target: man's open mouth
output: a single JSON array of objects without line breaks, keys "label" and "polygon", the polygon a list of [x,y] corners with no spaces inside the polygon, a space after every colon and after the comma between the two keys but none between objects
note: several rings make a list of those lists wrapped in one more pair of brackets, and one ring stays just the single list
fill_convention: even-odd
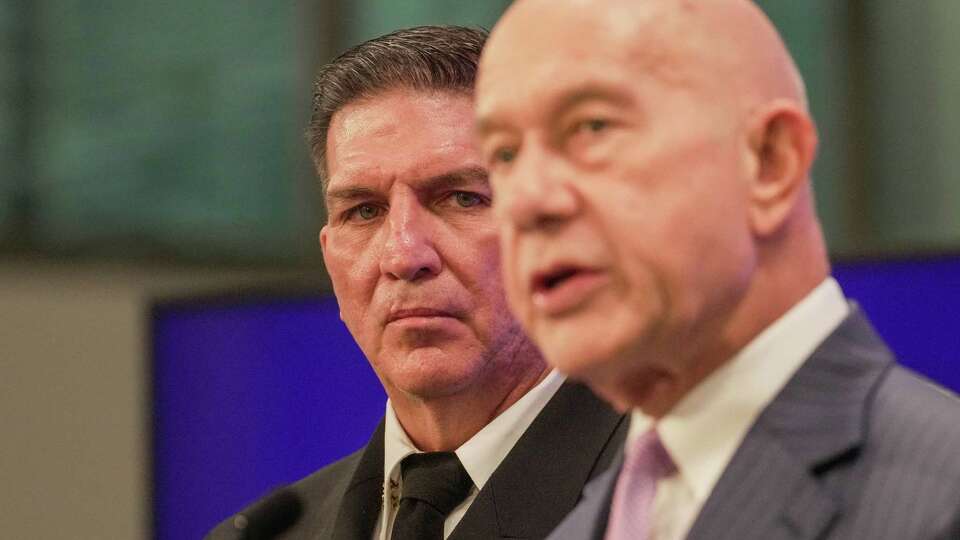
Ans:
[{"label": "man's open mouth", "polygon": [[561,266],[546,272],[536,274],[533,280],[533,285],[532,289],[534,293],[541,293],[548,292],[558,287],[566,281],[574,277],[583,271],[583,269],[575,266]]}]

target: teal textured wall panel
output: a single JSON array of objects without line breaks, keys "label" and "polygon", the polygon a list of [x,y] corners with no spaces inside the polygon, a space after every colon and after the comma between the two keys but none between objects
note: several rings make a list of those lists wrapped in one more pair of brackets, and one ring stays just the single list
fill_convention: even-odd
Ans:
[{"label": "teal textured wall panel", "polygon": [[42,11],[43,52],[42,113],[38,120],[40,161],[35,184],[39,195],[36,236],[42,248],[57,252],[83,251],[247,259],[293,257],[304,216],[297,215],[297,157],[301,119],[298,115],[300,57],[295,3],[283,2],[116,1],[92,3],[75,0],[48,2]]},{"label": "teal textured wall panel", "polygon": [[17,134],[14,117],[19,98],[14,91],[19,75],[16,55],[17,49],[14,38],[16,26],[19,22],[12,3],[6,0],[0,0],[0,242],[9,241],[13,226],[12,221],[13,214],[11,206],[18,181],[15,163],[16,156],[15,141]]},{"label": "teal textured wall panel", "polygon": [[846,98],[847,86],[844,41],[844,30],[845,3],[832,0],[806,0],[802,2],[785,2],[781,0],[764,0],[759,3],[777,27],[795,59],[807,85],[811,111],[817,123],[820,139],[820,147],[813,173],[813,179],[819,212],[830,247],[834,252],[849,249],[852,239],[845,213],[850,210],[845,201],[846,193],[845,184],[851,180],[846,161],[847,141],[850,134]]},{"label": "teal textured wall panel", "polygon": [[873,54],[870,85],[876,89],[871,105],[876,114],[872,117],[871,128],[875,136],[872,152],[871,226],[875,241],[883,246],[912,249],[918,247],[937,250],[960,246],[960,183],[957,172],[960,168],[960,66],[957,60],[960,49],[960,35],[957,30],[960,19],[960,4],[952,0],[940,0],[911,4],[887,0],[878,0],[873,4],[869,21]]},{"label": "teal textured wall panel", "polygon": [[[55,254],[167,257],[184,260],[301,261],[305,253],[314,253],[316,213],[301,133],[308,114],[310,62],[369,38],[401,27],[438,23],[492,26],[510,0],[325,0],[206,2],[128,0],[0,0],[0,249],[12,247]],[[960,248],[960,136],[960,31],[960,2],[940,0],[914,4],[885,0],[847,2],[758,0],[784,36],[806,80],[822,142],[813,180],[831,251],[838,254],[917,249],[952,250]],[[335,29],[310,37],[319,28]]]},{"label": "teal textured wall panel", "polygon": [[344,2],[340,19],[340,27],[342,31],[340,38],[341,48],[346,48],[363,41],[400,28],[430,24],[453,24],[491,28],[506,7],[510,4],[510,0],[485,0],[481,1],[461,0],[424,0],[403,2],[394,0],[353,0]]}]

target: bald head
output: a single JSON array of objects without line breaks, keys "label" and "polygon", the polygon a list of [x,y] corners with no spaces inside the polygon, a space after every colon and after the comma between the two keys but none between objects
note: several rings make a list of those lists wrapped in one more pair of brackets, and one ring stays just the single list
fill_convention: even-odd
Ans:
[{"label": "bald head", "polygon": [[779,35],[763,13],[748,0],[519,0],[495,28],[481,58],[476,97],[479,140],[494,188],[508,296],[519,318],[552,363],[579,378],[623,408],[639,405],[662,411],[822,281],[828,271],[823,242],[813,208],[809,176],[818,141],[799,74]]},{"label": "bald head", "polygon": [[[514,46],[517,39],[538,40],[547,48],[559,42],[579,41],[584,49],[604,49],[609,44],[612,54],[618,54],[650,76],[661,77],[678,85],[702,85],[718,95],[733,99],[744,108],[779,98],[793,101],[806,111],[806,94],[801,76],[777,31],[759,8],[750,0],[522,0],[515,3],[496,27],[483,60],[485,64],[495,63],[498,58],[518,54]],[[582,38],[586,34],[602,39],[601,43]],[[537,66],[526,63],[535,73]]]}]

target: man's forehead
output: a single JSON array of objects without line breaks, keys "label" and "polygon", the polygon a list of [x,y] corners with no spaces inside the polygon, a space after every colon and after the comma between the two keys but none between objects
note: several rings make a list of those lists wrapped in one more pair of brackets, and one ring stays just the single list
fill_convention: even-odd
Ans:
[{"label": "man's forehead", "polygon": [[[393,87],[358,97],[345,104],[331,116],[328,134],[328,152],[335,150],[338,145],[350,146],[358,140],[383,138],[396,134],[406,135],[418,127],[427,128],[439,126],[462,126],[462,116],[468,116],[472,108],[472,95],[457,91]],[[411,126],[406,120],[411,119],[422,120],[423,126]]]},{"label": "man's forehead", "polygon": [[[544,44],[550,46],[565,46],[583,44],[588,47],[595,44],[584,37],[599,38],[605,42],[629,41],[662,27],[683,21],[696,12],[689,2],[681,0],[520,0],[512,6],[494,29],[485,50],[495,49],[505,36],[527,42],[537,42],[540,35],[567,36],[573,39]],[[689,35],[676,37],[689,40]]]},{"label": "man's forehead", "polygon": [[694,44],[705,40],[701,32],[692,31],[696,17],[677,6],[686,3],[675,0],[668,2],[600,2],[596,7],[582,2],[564,0],[556,5],[539,1],[521,2],[507,14],[494,30],[481,61],[480,88],[490,72],[511,71],[520,79],[533,79],[544,70],[588,70],[595,63],[608,62],[612,65],[631,66],[645,72],[647,68],[657,68],[685,57],[686,63],[695,62],[699,55],[691,54]]},{"label": "man's forehead", "polygon": [[334,189],[341,185],[375,182],[392,177],[433,176],[442,174],[445,170],[454,170],[477,161],[471,125],[473,107],[472,96],[460,93],[399,88],[380,93],[348,103],[333,115],[327,137],[326,160],[328,176],[327,189]]},{"label": "man's forehead", "polygon": [[347,103],[331,116],[327,140],[327,154],[335,156],[343,148],[348,149],[360,141],[387,136],[397,131],[398,125],[389,114],[392,108],[391,104],[400,99],[402,95],[379,94],[371,97],[366,96],[355,99]]},{"label": "man's forehead", "polygon": [[[496,115],[503,113],[512,117],[526,113],[524,99],[536,99],[534,106],[548,107],[552,113],[586,97],[622,104],[633,99],[623,93],[628,90],[632,93],[640,84],[657,81],[689,85],[695,74],[696,66],[680,60],[686,55],[664,36],[675,33],[667,21],[643,31],[644,20],[636,18],[627,22],[611,15],[578,21],[565,16],[556,24],[545,24],[540,36],[508,27],[501,33],[495,32],[481,65],[477,103],[478,129],[482,135],[489,126],[497,123]],[[568,29],[578,33],[577,38],[563,38]]]},{"label": "man's forehead", "polygon": [[[392,155],[376,151],[380,147],[364,148],[347,148],[332,165],[326,185],[327,192],[360,187],[382,191],[389,191],[393,184],[398,182],[416,187],[431,184],[433,179],[455,177],[470,180],[483,180],[486,176],[471,136],[470,144],[457,144],[453,142],[439,143],[434,147],[423,149],[395,147]],[[468,123],[464,129],[471,129]]]},{"label": "man's forehead", "polygon": [[[648,79],[709,96],[708,100],[747,109],[753,101],[782,97],[803,101],[803,84],[775,29],[760,9],[749,0],[599,0],[589,6],[577,0],[521,0],[515,4],[494,30],[481,63],[478,91],[478,115],[482,118],[492,109],[514,100],[523,93],[512,90],[529,84],[527,95],[557,92],[558,84],[577,75],[601,78],[600,69],[632,78],[634,85]],[[535,20],[540,21],[532,31],[526,28]],[[508,113],[515,116],[524,112],[518,109]]]}]

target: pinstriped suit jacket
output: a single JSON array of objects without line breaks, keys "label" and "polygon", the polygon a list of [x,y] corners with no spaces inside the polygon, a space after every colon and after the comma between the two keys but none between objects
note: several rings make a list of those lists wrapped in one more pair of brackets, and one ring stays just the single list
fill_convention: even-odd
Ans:
[{"label": "pinstriped suit jacket", "polygon": [[[894,358],[856,306],[847,319],[817,349],[758,418],[735,453],[686,537],[693,540],[778,539],[960,540],[960,400],[894,363]],[[603,539],[614,485],[623,457],[587,487],[582,501],[550,536],[551,540]]]}]

